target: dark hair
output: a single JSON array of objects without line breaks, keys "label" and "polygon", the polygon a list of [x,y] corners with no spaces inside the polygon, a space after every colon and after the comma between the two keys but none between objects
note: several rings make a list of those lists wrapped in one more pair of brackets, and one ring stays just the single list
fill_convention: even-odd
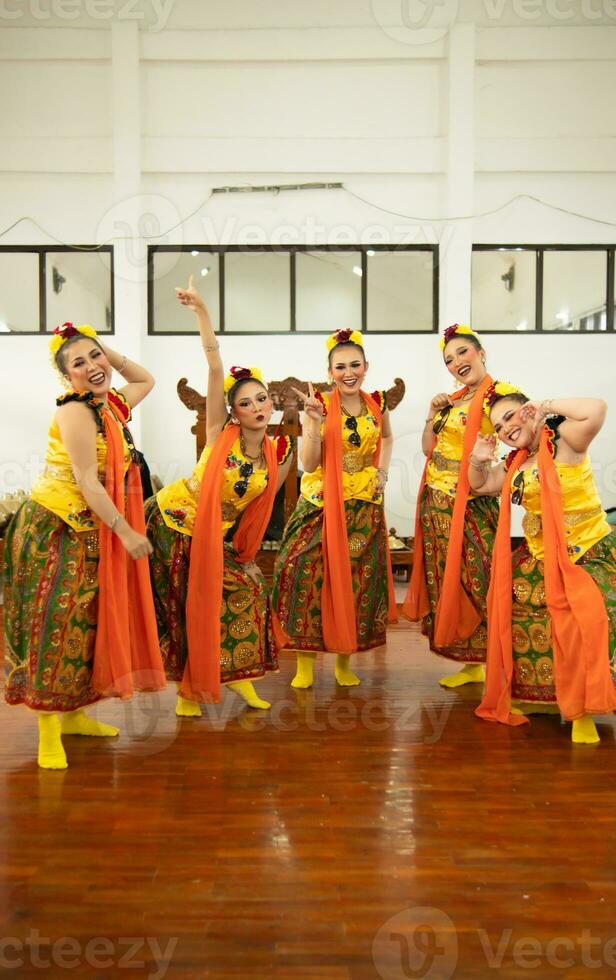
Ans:
[{"label": "dark hair", "polygon": [[501,395],[497,395],[489,406],[489,413],[491,413],[496,404],[504,400],[511,400],[521,405],[525,404],[530,400],[522,391]]},{"label": "dark hair", "polygon": [[232,408],[239,395],[240,389],[249,382],[253,382],[261,386],[266,393],[268,392],[266,385],[258,379],[253,377],[246,378],[243,378],[237,381],[229,391],[227,395],[227,400],[230,408]]},{"label": "dark hair", "polygon": [[444,358],[446,349],[449,343],[457,339],[471,343],[478,351],[483,350],[483,346],[479,338],[471,334],[454,334],[446,343],[442,353]]},{"label": "dark hair", "polygon": [[348,347],[353,347],[361,353],[364,362],[366,362],[365,352],[362,346],[352,341],[344,341],[337,344],[333,347],[329,353],[328,358],[329,366],[331,367],[333,354],[341,348]]},{"label": "dark hair", "polygon": [[97,338],[91,337],[77,332],[66,340],[55,356],[55,363],[57,368],[62,375],[66,374],[66,369],[65,356],[68,349],[71,346],[75,343],[82,340],[88,340],[102,351],[102,347]]}]

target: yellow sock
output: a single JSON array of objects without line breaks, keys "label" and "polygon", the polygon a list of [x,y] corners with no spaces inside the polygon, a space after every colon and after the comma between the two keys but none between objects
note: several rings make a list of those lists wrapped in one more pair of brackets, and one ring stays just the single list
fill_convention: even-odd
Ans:
[{"label": "yellow sock", "polygon": [[200,717],[202,714],[199,703],[185,698],[180,694],[178,692],[175,712],[177,716],[184,717]]},{"label": "yellow sock", "polygon": [[38,766],[46,769],[67,769],[66,755],[62,745],[60,720],[56,713],[38,712],[39,743],[38,750]]},{"label": "yellow sock", "polygon": [[72,712],[63,713],[61,719],[61,728],[62,734],[81,735],[100,737],[112,737],[119,735],[119,729],[113,726],[99,722],[91,718],[86,714],[84,709],[79,709]]},{"label": "yellow sock", "polygon": [[482,664],[465,664],[460,672],[454,674],[445,676],[439,680],[439,684],[444,687],[451,688],[455,688],[470,683],[481,683],[485,682],[485,666]]},{"label": "yellow sock", "polygon": [[595,744],[599,742],[600,738],[593,719],[590,715],[586,715],[581,718],[573,721],[571,737],[573,742],[577,744]]},{"label": "yellow sock", "polygon": [[350,655],[344,654],[339,654],[336,656],[335,675],[337,683],[341,686],[355,686],[360,685],[361,681],[350,669],[349,663],[350,661]]},{"label": "yellow sock", "polygon": [[291,683],[291,686],[297,689],[306,689],[311,687],[313,683],[313,673],[316,654],[311,652],[305,653],[297,652],[297,665],[296,674]]},{"label": "yellow sock", "polygon": [[270,703],[258,697],[255,690],[252,682],[245,680],[243,681],[229,682],[226,686],[240,696],[250,707],[262,709],[267,709],[271,707]]}]

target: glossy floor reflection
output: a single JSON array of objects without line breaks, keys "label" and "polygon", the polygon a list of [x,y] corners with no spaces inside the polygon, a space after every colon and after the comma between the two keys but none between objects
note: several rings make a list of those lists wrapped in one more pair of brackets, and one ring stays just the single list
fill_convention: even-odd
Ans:
[{"label": "glossy floor reflection", "polygon": [[529,729],[508,729],[475,719],[476,686],[446,692],[436,684],[447,665],[433,656],[414,626],[391,629],[386,650],[356,658],[363,686],[342,691],[333,684],[333,660],[318,663],[314,691],[292,691],[293,658],[285,657],[280,673],[259,684],[259,692],[274,703],[268,714],[248,710],[230,693],[201,719],[176,720],[173,691],[129,705],[106,703],[96,713],[123,730],[118,740],[65,737],[70,769],[62,773],[37,770],[34,717],[25,710],[1,706],[2,838],[2,934],[0,966],[17,976],[155,977],[288,978],[295,980],[343,980],[429,978],[605,977],[616,967],[615,788],[616,749],[613,722],[599,724],[602,741],[598,747],[573,747],[558,717],[536,718]]}]

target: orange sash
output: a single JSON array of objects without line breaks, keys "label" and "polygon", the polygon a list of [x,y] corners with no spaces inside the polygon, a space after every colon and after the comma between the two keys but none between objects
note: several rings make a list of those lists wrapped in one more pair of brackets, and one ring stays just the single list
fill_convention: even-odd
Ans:
[{"label": "orange sash", "polygon": [[[485,393],[493,382],[491,376],[487,374],[471,400],[464,437],[460,473],[453,509],[444,575],[435,618],[434,646],[441,647],[450,645],[457,641],[469,638],[482,620],[462,585],[461,578],[461,565],[466,506],[470,489],[468,474],[468,461],[481,426]],[[423,531],[420,511],[428,464],[432,456],[432,449],[426,461],[419,490],[416,510],[413,567],[406,598],[402,608],[405,616],[413,621],[420,620],[431,611],[425,576]],[[469,391],[465,387],[451,396],[452,400],[457,400]]]},{"label": "orange sash", "polygon": [[[616,692],[611,677],[609,662],[609,627],[603,595],[588,572],[569,558],[564,529],[564,512],[560,482],[551,450],[549,428],[543,427],[538,457],[544,542],[544,572],[546,603],[551,618],[554,671],[557,702],[564,717],[571,721],[588,714],[602,714],[616,710]],[[486,690],[484,698],[476,713],[487,720],[519,725],[528,719],[510,715],[512,670],[512,583],[510,525],[511,502],[510,493],[511,481],[516,470],[527,457],[527,450],[519,450],[510,466],[501,497],[501,509],[492,566],[492,576],[488,598],[488,619],[489,629]]]},{"label": "orange sash", "polygon": [[[214,703],[220,700],[221,605],[223,592],[224,548],[222,530],[221,487],[223,468],[232,447],[240,433],[239,425],[227,425],[217,438],[208,459],[203,476],[192,538],[186,608],[186,624],[189,653],[180,688],[182,696],[195,701]],[[278,461],[274,443],[266,436],[263,445],[269,479],[266,490],[252,501],[243,513],[232,541],[239,562],[244,563],[254,560],[270,518],[277,490]],[[284,646],[288,639],[272,609],[275,642],[280,647]]]},{"label": "orange sash", "polygon": [[[342,436],[342,420],[340,395],[337,389],[330,396],[323,443],[323,525],[322,529],[323,579],[321,598],[322,629],[325,649],[339,653],[354,653],[357,647],[355,606],[345,513],[341,462],[343,453]],[[388,611],[388,621],[396,621],[397,617],[389,548],[387,543],[388,585],[389,596]],[[375,416],[380,432],[382,429],[382,414],[379,406],[371,396],[361,391],[369,412]],[[381,434],[373,456],[373,465],[378,463],[381,445]]]},{"label": "orange sash", "polygon": [[[101,521],[99,533],[99,553],[98,578],[99,584],[98,615],[91,685],[99,694],[129,699],[136,690],[149,691],[162,690],[167,686],[160,652],[147,557],[136,560],[131,559],[117,536]],[[120,417],[115,405],[110,398],[107,410],[102,411],[107,449],[105,488],[120,514],[124,515],[132,528],[145,536],[145,526],[141,480],[138,466],[134,462],[129,466],[125,497],[124,446],[120,431],[113,417]]]}]

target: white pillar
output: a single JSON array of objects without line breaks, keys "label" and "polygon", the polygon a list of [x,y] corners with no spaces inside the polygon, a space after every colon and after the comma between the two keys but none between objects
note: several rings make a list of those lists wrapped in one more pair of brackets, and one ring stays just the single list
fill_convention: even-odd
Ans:
[{"label": "white pillar", "polygon": [[[472,215],[474,207],[474,165],[475,145],[474,122],[475,72],[475,25],[470,23],[452,25],[449,35],[447,84],[447,172],[446,215]],[[453,322],[469,322],[471,293],[470,282],[473,221],[455,221],[442,229],[440,324],[442,328]]]}]

